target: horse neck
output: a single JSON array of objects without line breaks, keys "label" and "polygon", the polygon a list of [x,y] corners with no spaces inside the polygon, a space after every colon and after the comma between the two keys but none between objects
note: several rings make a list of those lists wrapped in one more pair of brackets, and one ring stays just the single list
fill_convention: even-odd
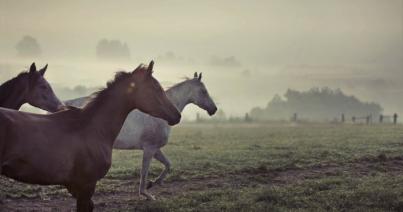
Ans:
[{"label": "horse neck", "polygon": [[2,107],[17,110],[26,102],[25,98],[27,90],[26,86],[17,85],[21,83],[18,81],[23,79],[16,78],[7,82],[0,86],[0,107]]},{"label": "horse neck", "polygon": [[191,101],[191,93],[189,92],[189,88],[190,89],[188,85],[184,83],[173,87],[167,90],[166,93],[168,98],[175,106],[181,113],[187,104],[188,105]]},{"label": "horse neck", "polygon": [[113,143],[122,127],[125,120],[130,111],[135,108],[130,108],[122,95],[114,95],[113,92],[108,93],[100,100],[95,100],[83,108],[83,113],[87,120],[89,120],[88,124],[100,136],[101,136],[102,140],[106,142],[112,147]]}]

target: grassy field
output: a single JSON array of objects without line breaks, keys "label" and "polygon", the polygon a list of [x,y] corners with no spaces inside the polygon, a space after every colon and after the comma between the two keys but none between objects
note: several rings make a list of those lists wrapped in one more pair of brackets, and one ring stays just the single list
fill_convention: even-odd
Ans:
[{"label": "grassy field", "polygon": [[[140,199],[137,193],[141,160],[141,151],[113,151],[113,165],[107,176],[99,182],[94,198],[96,211],[316,211],[403,211],[403,126],[383,125],[356,125],[242,124],[184,124],[175,128],[168,144],[163,150],[172,162],[172,170],[163,186],[151,188],[150,192],[156,195],[157,201],[147,201]],[[30,186],[0,177],[0,189],[3,201],[0,205],[4,211],[19,210],[63,211],[72,209],[75,203],[64,189],[56,186],[49,187]],[[158,162],[153,160],[150,178],[156,177],[163,168]]]}]

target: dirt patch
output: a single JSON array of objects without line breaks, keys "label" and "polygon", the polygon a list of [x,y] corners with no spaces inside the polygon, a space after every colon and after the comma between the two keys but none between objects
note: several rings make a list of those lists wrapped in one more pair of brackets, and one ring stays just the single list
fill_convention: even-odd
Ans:
[{"label": "dirt patch", "polygon": [[[383,154],[376,157],[364,157],[344,164],[324,163],[305,168],[299,168],[291,165],[277,169],[271,170],[264,166],[242,170],[222,176],[218,176],[168,182],[162,186],[157,186],[150,189],[151,192],[161,199],[169,198],[176,195],[180,195],[188,192],[206,190],[213,188],[233,188],[265,184],[276,185],[280,186],[289,184],[300,183],[307,179],[317,179],[329,176],[334,176],[347,175],[361,177],[374,175],[378,173],[382,173],[393,176],[403,175],[403,157],[387,157]],[[123,179],[106,179],[103,183],[114,189],[99,187],[93,198],[96,207],[96,211],[100,211],[116,209],[121,209],[123,205],[148,204],[138,196],[138,182],[126,177]],[[44,198],[38,197],[24,197],[14,198],[6,197],[0,204],[0,211],[71,211],[75,206],[75,201],[70,197],[66,191],[61,191],[56,195]]]},{"label": "dirt patch", "polygon": [[382,154],[376,157],[370,156],[361,158],[345,164],[328,163],[324,163],[315,165],[308,168],[293,168],[287,169],[283,171],[275,172],[276,176],[272,179],[274,183],[275,182],[285,184],[293,183],[309,179],[322,178],[326,176],[337,176],[345,174],[358,177],[374,175],[378,173],[382,173],[394,176],[399,175],[403,175],[403,157],[387,157]]}]

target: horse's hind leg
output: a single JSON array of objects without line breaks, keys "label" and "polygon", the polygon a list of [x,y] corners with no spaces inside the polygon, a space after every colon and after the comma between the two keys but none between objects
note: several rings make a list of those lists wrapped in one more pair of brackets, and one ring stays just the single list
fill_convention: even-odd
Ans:
[{"label": "horse's hind leg", "polygon": [[67,188],[74,198],[76,198],[77,202],[76,206],[77,208],[77,212],[92,212],[94,208],[94,205],[92,200],[91,199],[93,194],[94,194],[96,182],[92,184],[84,185],[80,185],[68,186]]},{"label": "horse's hind leg", "polygon": [[157,184],[162,185],[163,181],[169,172],[171,167],[171,163],[170,162],[163,153],[160,149],[154,154],[154,158],[163,164],[165,168],[164,169],[160,174],[156,180],[154,182],[150,181],[147,186],[147,189],[152,187],[154,185],[152,184]]}]

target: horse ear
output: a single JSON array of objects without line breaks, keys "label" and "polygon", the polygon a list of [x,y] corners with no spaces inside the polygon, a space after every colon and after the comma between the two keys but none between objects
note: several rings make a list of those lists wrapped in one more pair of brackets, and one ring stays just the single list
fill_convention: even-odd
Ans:
[{"label": "horse ear", "polygon": [[200,73],[198,77],[198,80],[201,81],[202,77],[202,73]]},{"label": "horse ear", "polygon": [[154,61],[153,60],[149,63],[148,68],[149,74],[151,75],[153,71]]},{"label": "horse ear", "polygon": [[197,72],[194,73],[194,78],[197,78],[198,76]]},{"label": "horse ear", "polygon": [[35,63],[32,63],[30,67],[29,73],[32,73],[36,72],[36,67]]},{"label": "horse ear", "polygon": [[48,65],[47,63],[45,66],[46,67],[44,67],[40,70],[39,71],[39,72],[43,77],[47,69]]}]

